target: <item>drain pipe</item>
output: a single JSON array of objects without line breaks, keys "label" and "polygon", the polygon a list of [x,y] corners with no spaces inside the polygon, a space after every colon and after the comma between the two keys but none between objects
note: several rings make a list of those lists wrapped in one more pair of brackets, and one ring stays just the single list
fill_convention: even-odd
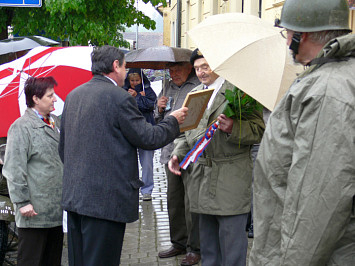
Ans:
[{"label": "drain pipe", "polygon": [[181,0],[178,0],[177,3],[177,23],[176,21],[177,27],[177,38],[176,43],[177,47],[181,48]]},{"label": "drain pipe", "polygon": [[262,0],[259,0],[259,13],[258,11],[259,15],[259,18],[261,18],[262,12]]}]

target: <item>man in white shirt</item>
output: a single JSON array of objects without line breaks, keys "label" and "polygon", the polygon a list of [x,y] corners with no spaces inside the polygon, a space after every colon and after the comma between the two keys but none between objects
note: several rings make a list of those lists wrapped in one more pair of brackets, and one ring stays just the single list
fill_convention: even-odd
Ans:
[{"label": "man in white shirt", "polygon": [[190,200],[190,211],[199,214],[200,247],[203,266],[223,265],[231,265],[244,266],[246,262],[247,247],[248,243],[245,230],[247,221],[247,215],[250,210],[252,171],[252,161],[250,155],[250,149],[253,144],[260,142],[265,127],[260,111],[254,111],[245,121],[226,117],[223,113],[226,101],[224,94],[227,89],[232,90],[234,86],[212,71],[203,55],[197,49],[192,53],[191,62],[194,66],[197,76],[202,83],[192,91],[202,90],[207,87],[215,90],[197,128],[186,132],[175,141],[175,145],[169,165],[169,170],[176,175],[181,175],[179,164],[187,153],[203,135],[207,127],[215,120],[219,120],[219,129],[215,132],[211,141],[197,162],[189,166],[186,170],[189,178],[188,189],[188,196]]}]

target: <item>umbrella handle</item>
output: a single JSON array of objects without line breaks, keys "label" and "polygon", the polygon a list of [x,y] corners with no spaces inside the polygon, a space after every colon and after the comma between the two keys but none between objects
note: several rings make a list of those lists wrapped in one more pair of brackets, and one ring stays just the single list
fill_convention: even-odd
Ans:
[{"label": "umbrella handle", "polygon": [[165,70],[165,76],[162,83],[162,96],[166,96],[166,88],[169,84],[168,73],[167,75],[167,71],[165,68],[164,72]]}]

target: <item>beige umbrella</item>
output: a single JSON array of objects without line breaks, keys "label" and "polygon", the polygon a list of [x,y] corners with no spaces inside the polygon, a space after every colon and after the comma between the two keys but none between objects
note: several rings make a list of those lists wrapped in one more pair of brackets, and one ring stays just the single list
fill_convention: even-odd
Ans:
[{"label": "beige umbrella", "polygon": [[296,73],[300,73],[303,68],[294,64],[290,55],[285,39],[281,36],[279,28],[275,28],[272,24],[262,20],[254,16],[241,13],[228,13],[218,15],[210,16],[188,32],[188,34],[207,60],[212,70],[239,88],[258,101],[271,111],[282,97],[296,77]]}]

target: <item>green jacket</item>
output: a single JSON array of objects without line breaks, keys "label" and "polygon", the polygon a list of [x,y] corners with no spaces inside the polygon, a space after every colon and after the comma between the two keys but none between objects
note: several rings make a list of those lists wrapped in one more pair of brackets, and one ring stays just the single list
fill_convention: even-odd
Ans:
[{"label": "green jacket", "polygon": [[[216,131],[209,145],[196,163],[189,166],[186,171],[189,173],[188,190],[188,194],[190,201],[190,210],[193,212],[214,215],[234,215],[246,213],[250,212],[252,173],[252,161],[250,155],[250,149],[252,144],[259,143],[262,137],[265,125],[263,121],[261,112],[255,112],[248,121],[243,121],[235,120],[233,126],[232,132],[230,135],[220,130]],[[208,125],[218,117],[223,111],[226,101],[224,95],[226,89],[232,89],[233,85],[225,81],[216,96],[210,108],[206,110],[197,128],[186,132],[179,138],[175,140],[175,147],[172,154],[178,156],[180,163],[186,154],[203,135]],[[200,85],[192,91],[203,90],[203,85]]]},{"label": "green jacket", "polygon": [[[52,115],[55,121],[55,128],[53,129],[40,119],[32,109],[27,108],[25,114],[14,122],[11,126],[8,133],[7,144],[3,169],[3,175],[7,178],[9,192],[11,200],[14,204],[16,225],[21,228],[45,228],[58,226],[62,225],[62,209],[60,205],[62,193],[62,186],[63,166],[58,154],[59,132],[60,121],[56,116]],[[31,217],[23,217],[19,212],[19,208],[31,203],[38,215]]]},{"label": "green jacket", "polygon": [[349,35],[330,41],[319,54],[317,58],[340,58],[341,60],[313,66],[296,80],[270,116],[256,162],[254,176],[254,240],[249,265],[253,266],[268,265],[277,266],[312,265],[337,265],[346,266],[355,265],[355,217],[354,213],[355,197],[355,39],[355,35]]}]

